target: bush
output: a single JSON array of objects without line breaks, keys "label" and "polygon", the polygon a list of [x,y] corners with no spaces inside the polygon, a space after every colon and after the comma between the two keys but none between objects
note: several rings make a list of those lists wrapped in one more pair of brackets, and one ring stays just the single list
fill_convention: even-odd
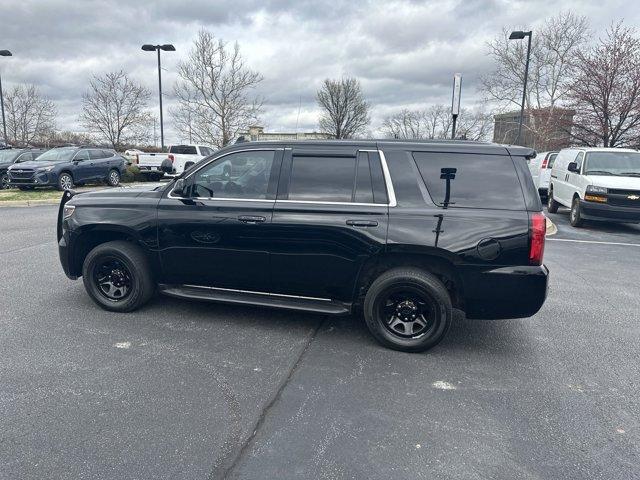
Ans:
[{"label": "bush", "polygon": [[121,180],[124,183],[129,183],[141,180],[141,176],[139,168],[135,165],[128,165],[125,170],[124,174],[122,175]]}]

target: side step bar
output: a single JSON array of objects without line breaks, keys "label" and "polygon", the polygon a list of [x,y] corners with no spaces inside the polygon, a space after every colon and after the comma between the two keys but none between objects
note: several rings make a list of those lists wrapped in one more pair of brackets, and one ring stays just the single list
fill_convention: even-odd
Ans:
[{"label": "side step bar", "polygon": [[335,315],[342,315],[349,314],[351,310],[350,304],[327,299],[301,297],[268,293],[210,287],[190,285],[165,285],[161,284],[158,289],[162,294],[178,298],[202,300],[238,304],[252,305],[296,310]]}]

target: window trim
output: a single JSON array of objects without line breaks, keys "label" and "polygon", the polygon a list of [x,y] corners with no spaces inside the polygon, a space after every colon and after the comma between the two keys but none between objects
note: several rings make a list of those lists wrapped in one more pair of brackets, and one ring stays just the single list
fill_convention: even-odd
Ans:
[{"label": "window trim", "polygon": [[[277,204],[280,203],[327,205],[365,206],[388,207],[397,207],[397,202],[395,192],[384,152],[380,149],[358,149],[356,153],[361,152],[369,152],[378,153],[380,160],[387,192],[388,203],[370,203],[340,202],[301,200],[265,199],[240,199],[221,197],[196,197],[199,201],[266,202]],[[273,148],[263,147],[251,148],[229,151],[211,159],[207,162],[200,165],[188,175],[184,177],[185,180],[194,175],[200,170],[222,158],[229,155],[238,153],[256,151],[283,151],[288,149],[284,147],[275,147]],[[180,197],[173,195],[173,187],[168,193],[167,198],[182,200],[193,200],[193,197]]]}]

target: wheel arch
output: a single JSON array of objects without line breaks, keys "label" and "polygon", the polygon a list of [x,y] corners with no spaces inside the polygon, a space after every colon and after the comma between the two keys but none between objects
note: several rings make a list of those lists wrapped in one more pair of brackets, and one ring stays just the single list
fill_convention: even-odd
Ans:
[{"label": "wheel arch", "polygon": [[396,249],[379,254],[368,259],[361,269],[358,277],[354,294],[355,304],[361,304],[364,297],[369,287],[378,276],[389,270],[400,267],[414,268],[430,272],[440,279],[449,293],[454,308],[464,309],[463,282],[457,267],[457,257],[439,248],[421,250],[403,249]]},{"label": "wheel arch", "polygon": [[75,233],[73,241],[73,252],[70,264],[70,269],[73,275],[81,276],[83,263],[89,252],[99,245],[113,241],[120,240],[129,242],[139,246],[148,257],[155,274],[158,272],[158,267],[157,262],[153,253],[135,230],[126,227],[115,225],[86,225]]}]

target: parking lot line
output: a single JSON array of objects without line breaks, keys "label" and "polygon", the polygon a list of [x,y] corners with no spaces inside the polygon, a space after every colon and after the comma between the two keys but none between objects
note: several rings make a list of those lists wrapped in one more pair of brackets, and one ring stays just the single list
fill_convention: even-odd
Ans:
[{"label": "parking lot line", "polygon": [[568,242],[595,244],[612,245],[629,246],[640,247],[640,244],[633,243],[615,242],[599,241],[587,240],[569,239],[551,238],[547,238],[547,241]]}]

